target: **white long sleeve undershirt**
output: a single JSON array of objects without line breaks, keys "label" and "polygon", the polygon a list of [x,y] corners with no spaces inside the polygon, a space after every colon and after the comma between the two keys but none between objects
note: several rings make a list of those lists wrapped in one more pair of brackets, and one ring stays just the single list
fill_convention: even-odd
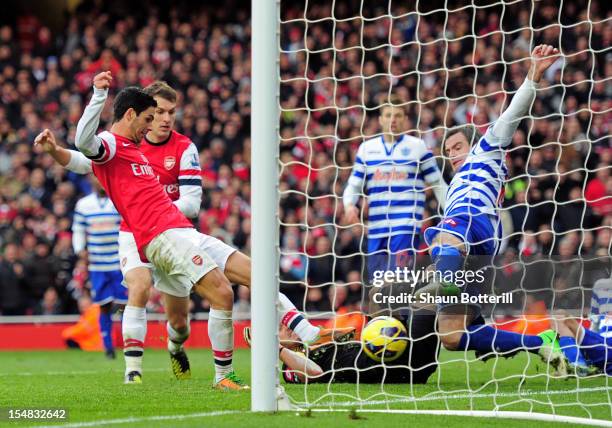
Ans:
[{"label": "white long sleeve undershirt", "polygon": [[108,90],[98,89],[94,87],[93,95],[77,125],[75,140],[75,144],[78,150],[88,157],[94,157],[98,156],[102,145],[102,140],[96,134],[99,124],[99,120],[107,98]]},{"label": "white long sleeve undershirt", "polygon": [[520,122],[528,113],[536,97],[536,83],[532,80],[526,78],[522,85],[520,86],[507,109],[502,114],[489,131],[496,139],[505,140],[512,138]]}]

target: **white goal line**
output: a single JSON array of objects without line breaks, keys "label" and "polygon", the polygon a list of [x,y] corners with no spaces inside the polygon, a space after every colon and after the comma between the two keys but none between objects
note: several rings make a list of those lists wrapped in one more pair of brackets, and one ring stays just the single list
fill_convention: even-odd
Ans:
[{"label": "white goal line", "polygon": [[[561,423],[577,424],[604,427],[612,427],[612,421],[603,420],[541,413],[536,413],[513,411],[481,411],[467,410],[463,411],[459,410],[413,410],[391,409],[370,409],[366,410],[355,410],[359,413],[372,413],[426,415],[472,417],[497,418],[511,419],[534,420]],[[317,412],[337,412],[342,411],[346,412],[349,410],[327,409],[311,409]]]},{"label": "white goal line", "polygon": [[[455,394],[439,394],[420,397],[402,397],[379,400],[371,400],[335,402],[331,405],[341,407],[348,407],[378,405],[400,403],[423,402],[441,400],[453,400],[460,399],[483,398],[514,397],[525,397],[543,395],[559,395],[605,391],[612,392],[612,387],[601,386],[601,387],[580,388],[561,390],[529,390],[522,392],[477,393]],[[322,410],[313,408],[319,402],[327,396],[323,396],[309,406],[313,410]],[[307,405],[307,403],[295,403],[301,405]]]}]

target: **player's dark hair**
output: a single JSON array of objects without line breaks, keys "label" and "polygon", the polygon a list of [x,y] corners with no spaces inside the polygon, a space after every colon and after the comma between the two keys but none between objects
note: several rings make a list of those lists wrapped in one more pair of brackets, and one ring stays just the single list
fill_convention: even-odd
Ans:
[{"label": "player's dark hair", "polygon": [[156,81],[144,88],[145,92],[153,97],[160,97],[164,99],[173,103],[176,103],[177,97],[177,92],[164,81]]},{"label": "player's dark hair", "polygon": [[443,141],[442,152],[445,155],[447,155],[447,151],[445,143],[450,137],[458,133],[463,134],[470,146],[477,142],[482,138],[482,134],[478,130],[476,126],[472,124],[466,124],[448,128],[446,131],[445,136]]},{"label": "player's dark hair", "polygon": [[144,111],[150,107],[156,107],[157,104],[154,98],[142,89],[137,87],[128,87],[121,90],[115,97],[113,105],[113,123],[121,120],[127,110],[131,108],[139,115]]}]

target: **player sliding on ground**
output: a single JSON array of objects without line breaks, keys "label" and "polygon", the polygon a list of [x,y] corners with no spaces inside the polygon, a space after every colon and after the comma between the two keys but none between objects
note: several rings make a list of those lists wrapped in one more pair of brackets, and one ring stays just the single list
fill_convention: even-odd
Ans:
[{"label": "player sliding on ground", "polygon": [[[188,302],[181,298],[176,298],[162,276],[153,275],[152,265],[140,260],[136,244],[127,224],[123,221],[119,242],[119,249],[122,271],[129,290],[130,303],[124,316],[123,331],[125,343],[126,374],[135,371],[142,373],[142,360],[144,341],[146,334],[146,318],[145,305],[148,300],[153,276],[155,277],[155,286],[162,294],[167,317],[168,345],[173,371],[178,380],[190,378],[190,364],[182,344],[189,338]],[[194,144],[185,136],[173,130],[176,114],[176,92],[164,82],[155,82],[144,89],[158,102],[150,130],[139,144],[167,194],[177,207],[188,217],[195,217],[199,213],[202,191],[199,158]],[[230,281],[250,287],[250,258],[215,238],[206,235],[205,242],[206,250]],[[296,308],[282,293],[279,298],[282,310],[281,316],[287,325],[291,325],[302,341],[308,344],[314,344],[331,340],[333,331],[318,329],[297,312]],[[74,172],[83,174],[92,172],[92,161],[79,152],[65,149],[58,146],[50,131],[45,131],[37,137],[35,144],[40,145],[61,165]],[[215,320],[232,316],[213,309],[210,313],[209,329],[216,329]],[[220,360],[215,357],[215,370],[217,379],[223,379],[225,368]],[[215,334],[209,334],[215,350]]]},{"label": "player sliding on ground", "polygon": [[[447,193],[444,216],[439,224],[426,230],[425,235],[437,271],[452,277],[463,269],[466,256],[482,256],[489,259],[497,253],[502,234],[498,206],[503,199],[503,190],[507,174],[505,163],[505,148],[509,146],[521,119],[527,115],[535,98],[536,86],[545,71],[557,60],[559,51],[550,45],[538,45],[532,52],[530,69],[527,77],[514,96],[511,103],[495,123],[488,128],[484,136],[480,137],[473,126],[466,126],[450,131],[443,144],[443,151],[450,160],[454,174]],[[458,304],[442,302],[438,306],[438,329],[441,341],[446,349],[457,351],[475,350],[478,356],[494,353],[508,354],[523,350],[537,353],[554,367],[559,375],[565,375],[565,363],[554,331],[550,330],[537,336],[522,335],[495,329],[479,322],[481,309],[480,304]],[[476,295],[484,292],[474,283],[459,287],[452,281],[440,282],[437,292],[448,296],[463,293]]]},{"label": "player sliding on ground", "polygon": [[[281,323],[279,333],[279,359],[283,362],[282,375],[287,383],[357,383],[384,384],[401,383],[424,384],[437,368],[437,359],[439,348],[439,341],[435,331],[435,314],[429,311],[417,311],[409,311],[405,316],[397,315],[393,317],[384,316],[375,318],[368,323],[361,333],[362,337],[361,341],[355,341],[353,332],[340,336],[335,342],[304,348],[295,335]],[[244,330],[245,341],[250,345],[250,330],[247,326]],[[380,337],[390,333],[395,337]]]}]

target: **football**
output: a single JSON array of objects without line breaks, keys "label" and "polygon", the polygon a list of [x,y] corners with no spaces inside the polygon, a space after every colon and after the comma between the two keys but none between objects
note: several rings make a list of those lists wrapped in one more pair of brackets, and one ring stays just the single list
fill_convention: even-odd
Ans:
[{"label": "football", "polygon": [[372,319],[365,327],[362,333],[362,347],[365,353],[372,359],[378,362],[384,361],[387,362],[393,361],[400,357],[406,349],[407,343],[407,332],[405,326],[398,320],[392,317],[386,316],[381,316]]}]

